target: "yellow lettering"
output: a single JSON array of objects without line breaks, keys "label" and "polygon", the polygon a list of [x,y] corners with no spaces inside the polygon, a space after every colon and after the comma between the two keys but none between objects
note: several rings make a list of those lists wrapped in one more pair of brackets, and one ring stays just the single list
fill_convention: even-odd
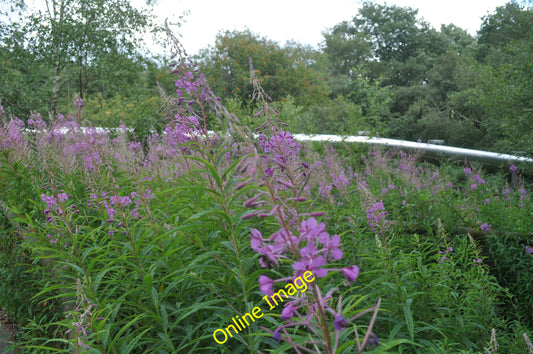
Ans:
[{"label": "yellow lettering", "polygon": [[[295,279],[294,283],[299,290],[301,290],[302,293],[306,291],[307,290],[307,286],[303,279],[300,277],[299,277]],[[299,279],[301,283],[301,286],[297,284]]]},{"label": "yellow lettering", "polygon": [[286,285],[285,288],[289,287],[288,291],[288,295],[292,296],[296,294],[297,291],[293,284],[290,283]]},{"label": "yellow lettering", "polygon": [[279,291],[272,296],[272,301],[273,299],[275,303],[276,301],[276,305],[278,304],[276,300],[273,298],[277,295],[282,303],[283,302],[285,301],[283,299],[280,294],[282,291],[286,299],[287,297],[288,299],[287,293],[282,289],[279,290]]},{"label": "yellow lettering", "polygon": [[[305,281],[307,281],[309,283],[315,280],[315,278],[312,272],[311,271],[307,271],[303,274]],[[309,279],[309,277],[311,277],[312,275],[312,279]]]},{"label": "yellow lettering", "polygon": [[[223,331],[225,330],[219,329],[218,329],[214,331],[213,335],[214,339],[218,344],[222,344],[226,342],[227,341],[227,337],[226,332]],[[223,341],[219,341],[216,336],[216,334],[219,330],[220,331],[223,333],[224,337],[225,337]]]},{"label": "yellow lettering", "polygon": [[239,325],[236,321],[234,317],[233,319],[232,319],[235,324],[239,330],[239,331],[243,331],[242,330]]},{"label": "yellow lettering", "polygon": [[[263,316],[262,310],[258,307],[254,307],[252,310],[252,313],[254,317],[258,319],[259,318]],[[258,312],[260,313],[260,316],[257,316],[259,315],[255,313]]]},{"label": "yellow lettering", "polygon": [[255,320],[250,313],[246,313],[246,314],[242,316],[242,319],[247,323],[245,324],[249,325],[249,323],[246,319],[246,316],[250,316],[249,317],[251,321],[251,322],[255,322]]},{"label": "yellow lettering", "polygon": [[229,332],[230,327],[231,329],[232,327],[236,334],[238,333],[237,329],[234,327],[236,326],[230,325],[227,327],[226,328],[227,333],[231,336],[229,337],[233,337],[230,331]]},{"label": "yellow lettering", "polygon": [[[266,300],[266,301],[270,307],[269,309],[272,310],[274,307],[270,302],[268,299],[268,295],[265,295],[262,299]],[[277,306],[277,303],[276,304]]]}]

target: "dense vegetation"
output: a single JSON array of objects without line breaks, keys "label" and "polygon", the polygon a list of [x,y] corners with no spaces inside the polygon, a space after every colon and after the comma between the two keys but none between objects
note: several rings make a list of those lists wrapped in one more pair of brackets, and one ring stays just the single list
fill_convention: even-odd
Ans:
[{"label": "dense vegetation", "polygon": [[[358,129],[404,139],[444,138],[449,144],[531,155],[533,151],[532,121],[533,10],[511,2],[487,16],[476,38],[451,24],[436,30],[418,19],[414,9],[364,3],[356,17],[325,32],[320,51],[294,43],[281,45],[247,31],[221,32],[215,44],[190,59],[167,26],[172,56],[164,68],[142,55],[133,33],[150,27],[150,16],[121,0],[50,2],[58,8],[0,25],[0,100],[0,307],[18,327],[13,346],[27,353],[72,352],[108,353],[271,352],[351,353],[356,352],[448,352],[532,353],[533,319],[533,203],[525,165],[509,164],[495,174],[469,162],[430,165],[415,154],[343,145],[302,144],[293,139],[291,132],[355,134]],[[284,303],[268,310],[275,292]],[[113,127],[104,132],[94,126]]]},{"label": "dense vegetation", "polygon": [[[293,132],[352,134],[366,129],[387,137],[411,140],[444,139],[448,145],[485,149],[531,156],[533,148],[532,131],[533,71],[533,11],[512,1],[485,17],[476,37],[452,24],[435,29],[417,17],[417,10],[366,2],[352,19],[325,31],[320,50],[294,43],[281,44],[246,31],[220,32],[214,45],[201,51],[195,59],[213,89],[226,106],[242,116],[255,113],[252,101],[253,89],[249,79],[249,58],[251,58],[264,88]],[[86,102],[87,121],[98,125],[115,126],[121,121],[138,129],[138,135],[146,135],[153,127],[160,129],[162,116],[155,108],[161,103],[160,90],[156,85],[156,79],[167,95],[173,91],[173,84],[158,60],[150,59],[142,49],[135,31],[147,31],[153,22],[150,12],[137,10],[121,0],[97,2],[69,1],[63,15],[59,10],[29,15],[21,10],[23,19],[11,24],[3,22],[0,31],[0,100],[5,112],[26,121],[32,111],[55,112],[59,109],[66,110],[76,94]],[[132,114],[133,108],[141,110],[143,114]]]}]

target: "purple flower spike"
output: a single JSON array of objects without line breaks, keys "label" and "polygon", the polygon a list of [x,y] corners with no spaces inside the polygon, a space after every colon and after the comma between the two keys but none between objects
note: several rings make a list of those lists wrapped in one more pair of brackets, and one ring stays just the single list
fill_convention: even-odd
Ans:
[{"label": "purple flower spike", "polygon": [[335,330],[339,331],[340,330],[347,327],[348,323],[342,315],[338,315],[337,317],[336,315],[334,322],[334,326]]},{"label": "purple flower spike", "polygon": [[352,265],[354,266],[342,268],[341,271],[342,273],[348,281],[349,281],[355,282],[359,274],[359,267],[355,265]]},{"label": "purple flower spike", "polygon": [[259,276],[259,281],[261,292],[265,294],[270,296],[274,294],[273,288],[274,282],[274,281],[267,276],[263,275]]}]

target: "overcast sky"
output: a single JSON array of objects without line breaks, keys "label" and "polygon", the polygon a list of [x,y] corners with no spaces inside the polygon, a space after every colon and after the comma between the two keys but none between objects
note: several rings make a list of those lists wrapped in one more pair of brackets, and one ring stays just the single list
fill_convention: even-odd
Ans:
[{"label": "overcast sky", "polygon": [[[159,0],[156,12],[161,18],[178,16],[185,11],[189,11],[180,30],[182,43],[189,54],[196,54],[198,50],[214,43],[216,35],[220,30],[241,30],[248,28],[254,32],[283,44],[288,40],[294,40],[304,44],[316,46],[323,40],[322,32],[340,22],[351,19],[358,11],[361,1],[353,0],[270,0],[266,1],[246,0]],[[419,10],[419,15],[439,30],[441,24],[454,24],[475,35],[481,24],[481,17],[494,11],[497,6],[501,6],[508,2],[504,0],[388,0],[387,5],[409,6]]]}]

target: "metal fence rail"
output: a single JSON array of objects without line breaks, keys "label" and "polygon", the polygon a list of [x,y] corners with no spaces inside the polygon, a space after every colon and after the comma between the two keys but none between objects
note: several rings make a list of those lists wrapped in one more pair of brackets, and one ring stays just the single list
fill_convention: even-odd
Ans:
[{"label": "metal fence rail", "polygon": [[437,158],[448,157],[460,160],[476,161],[484,164],[493,166],[518,162],[533,163],[532,158],[518,156],[507,154],[477,150],[447,146],[427,143],[415,142],[391,139],[375,137],[359,136],[317,135],[295,134],[293,136],[295,140],[302,141],[335,142],[359,143],[398,149],[414,151],[420,152],[424,157]]}]

